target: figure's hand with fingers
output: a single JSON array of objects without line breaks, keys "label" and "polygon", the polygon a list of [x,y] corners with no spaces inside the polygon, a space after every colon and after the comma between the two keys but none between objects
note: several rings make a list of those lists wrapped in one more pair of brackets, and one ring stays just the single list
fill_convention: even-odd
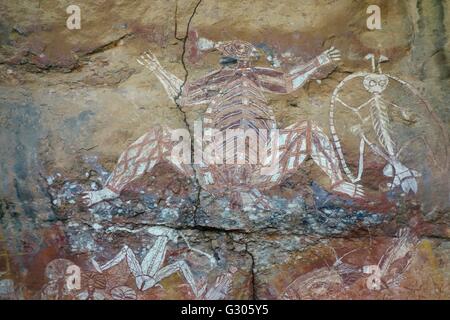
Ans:
[{"label": "figure's hand with fingers", "polygon": [[197,298],[204,295],[206,291],[207,287],[207,278],[203,276],[203,278],[202,276],[198,282],[197,287],[197,292],[195,292],[195,294]]},{"label": "figure's hand with fingers", "polygon": [[158,60],[154,54],[150,51],[146,51],[148,52],[143,53],[137,60],[138,63],[146,67],[152,71],[162,68]]},{"label": "figure's hand with fingers", "polygon": [[319,56],[319,60],[322,65],[330,63],[334,61],[340,61],[341,59],[341,54],[339,50],[334,47],[331,47],[331,48],[325,51]]},{"label": "figure's hand with fingers", "polygon": [[332,47],[324,52],[324,54],[326,54],[329,59],[333,61],[340,61],[341,59],[341,54],[339,50],[333,47]]}]

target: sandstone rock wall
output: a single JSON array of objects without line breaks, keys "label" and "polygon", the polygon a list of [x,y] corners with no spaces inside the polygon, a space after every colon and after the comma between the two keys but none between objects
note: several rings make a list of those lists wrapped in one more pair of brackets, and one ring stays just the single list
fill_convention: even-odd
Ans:
[{"label": "sandstone rock wall", "polygon": [[[163,1],[106,0],[79,4],[81,11],[81,30],[69,30],[66,25],[68,1],[1,1],[0,31],[0,299],[37,299],[208,299],[391,298],[448,299],[450,295],[450,213],[448,168],[449,100],[449,2],[436,0],[355,1],[345,0],[265,1],[195,0]],[[88,208],[80,199],[83,192],[103,188],[121,153],[134,141],[157,125],[193,130],[195,121],[203,118],[207,104],[183,108],[169,98],[157,77],[135,60],[149,49],[166,69],[187,84],[220,67],[220,53],[200,50],[197,42],[201,37],[213,41],[244,40],[258,48],[261,57],[255,65],[284,71],[312,59],[333,45],[341,51],[342,61],[319,72],[304,87],[284,95],[265,93],[268,104],[273,110],[279,129],[304,120],[314,121],[332,140],[329,111],[333,91],[344,78],[358,72],[371,72],[371,63],[363,58],[370,53],[388,57],[381,70],[409,83],[411,88],[392,79],[385,96],[412,114],[405,118],[399,111],[391,120],[399,146],[406,145],[409,137],[421,136],[403,150],[401,162],[419,173],[417,193],[385,187],[392,179],[382,174],[387,162],[366,148],[363,179],[366,198],[360,200],[334,193],[330,181],[310,158],[299,169],[263,193],[271,208],[233,207],[229,196],[214,195],[164,162],[123,190],[120,197]],[[360,140],[350,131],[350,117],[345,113],[335,120],[350,169],[357,170]],[[143,261],[164,238],[169,240],[160,266],[151,274]],[[349,83],[341,93],[357,106],[369,97],[361,84]],[[373,3],[381,7],[382,30],[368,30],[366,8]],[[82,284],[75,289],[67,287],[67,267],[79,266]],[[379,278],[372,276],[369,266],[381,268]],[[155,284],[147,276],[162,275]],[[118,255],[112,266],[100,267]],[[132,255],[140,265],[133,267]],[[166,266],[166,274],[156,273]]]}]

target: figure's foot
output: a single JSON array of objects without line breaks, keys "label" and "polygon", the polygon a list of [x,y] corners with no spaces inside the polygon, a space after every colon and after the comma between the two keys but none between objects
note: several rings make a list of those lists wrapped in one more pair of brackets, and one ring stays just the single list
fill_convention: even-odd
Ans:
[{"label": "figure's foot", "polygon": [[206,277],[202,277],[199,281],[196,288],[194,293],[197,299],[204,295],[205,292],[207,287],[207,281]]},{"label": "figure's foot", "polygon": [[107,188],[105,188],[98,191],[88,191],[83,193],[82,196],[82,200],[85,205],[89,207],[97,203],[101,202],[105,200],[117,198],[120,195],[116,193]]},{"label": "figure's foot", "polygon": [[358,184],[350,183],[351,182],[342,181],[333,187],[333,191],[342,193],[347,195],[353,198],[364,198],[365,194],[362,186]]},{"label": "figure's foot", "polygon": [[235,272],[228,272],[224,274],[223,274],[216,278],[216,281],[213,287],[210,288],[204,296],[205,301],[206,300],[220,300],[225,298],[228,294],[231,288],[232,280],[232,274]]},{"label": "figure's foot", "polygon": [[415,170],[409,168],[398,162],[388,163],[383,170],[384,175],[390,177],[394,178],[392,182],[388,184],[389,189],[393,189],[397,187],[401,187],[402,191],[407,194],[411,191],[416,194],[418,190],[418,186],[416,178],[421,176],[421,174]]},{"label": "figure's foot", "polygon": [[136,279],[136,284],[137,288],[141,291],[145,291],[155,286],[156,284],[155,279],[152,277],[147,275],[141,274],[142,275],[137,275],[135,279]]},{"label": "figure's foot", "polygon": [[272,210],[274,209],[269,199],[258,190],[254,189],[247,193],[247,197],[243,197],[244,201],[243,202],[243,208],[246,208],[251,207],[255,208],[255,207],[262,210]]},{"label": "figure's foot", "polygon": [[414,175],[410,174],[412,175],[405,177],[401,178],[400,176],[396,176],[394,179],[393,183],[388,183],[388,188],[393,189],[399,186],[400,186],[403,192],[407,194],[411,191],[413,193],[417,193],[418,191],[418,186],[417,181]]}]

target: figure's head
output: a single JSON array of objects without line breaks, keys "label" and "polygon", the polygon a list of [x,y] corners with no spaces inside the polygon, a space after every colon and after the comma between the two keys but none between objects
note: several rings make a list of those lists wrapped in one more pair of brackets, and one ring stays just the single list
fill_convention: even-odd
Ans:
[{"label": "figure's head", "polygon": [[386,75],[382,74],[377,74],[373,73],[366,76],[365,77],[363,83],[365,89],[371,93],[376,94],[382,93],[386,88],[388,84],[389,80],[389,79]]},{"label": "figure's head", "polygon": [[216,50],[220,52],[222,56],[220,62],[220,63],[225,65],[234,63],[239,62],[247,62],[257,60],[259,56],[257,48],[250,43],[245,41],[238,40],[215,42],[204,38],[200,38],[197,44],[199,49],[203,51]]},{"label": "figure's head", "polygon": [[259,58],[258,51],[251,43],[245,41],[237,40],[221,42],[215,43],[215,49],[217,50],[225,57],[233,58],[239,61],[248,61],[255,60]]}]

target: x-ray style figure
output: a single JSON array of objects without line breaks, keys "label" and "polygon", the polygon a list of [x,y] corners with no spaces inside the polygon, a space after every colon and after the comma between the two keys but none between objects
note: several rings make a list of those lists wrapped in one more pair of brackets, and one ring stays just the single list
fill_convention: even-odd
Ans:
[{"label": "x-ray style figure", "polygon": [[167,251],[167,246],[169,241],[176,243],[180,236],[191,250],[207,257],[213,267],[215,264],[215,259],[210,255],[191,246],[181,231],[161,226],[156,226],[136,230],[124,228],[114,228],[118,230],[133,233],[144,231],[156,237],[156,240],[141,262],[139,262],[133,250],[126,245],[121,250],[114,258],[102,265],[101,265],[92,258],[92,262],[97,271],[101,273],[106,270],[110,269],[124,260],[126,261],[131,272],[135,278],[138,289],[144,291],[156,286],[162,280],[178,272],[182,274],[197,298],[205,293],[206,283],[201,280],[198,285],[190,268],[186,261],[180,260],[165,266],[163,265]]},{"label": "x-ray style figure", "polygon": [[[252,130],[256,133],[259,143],[251,143],[247,145],[248,150],[230,152],[228,148],[224,157],[211,163],[203,159],[201,163],[187,164],[171,154],[177,142],[172,141],[170,131],[166,128],[156,128],[149,131],[128,147],[121,155],[115,168],[101,190],[84,193],[84,201],[89,206],[107,199],[116,198],[127,185],[153,168],[162,161],[166,161],[186,176],[196,177],[203,189],[216,196],[229,196],[232,205],[240,206],[248,204],[262,208],[270,208],[270,203],[260,191],[270,188],[278,184],[289,175],[299,170],[300,165],[309,157],[315,162],[330,179],[332,191],[352,197],[363,197],[364,193],[360,185],[345,181],[339,166],[339,160],[327,135],[315,124],[310,121],[300,121],[278,131],[278,136],[274,138],[269,134],[263,135],[261,131],[277,129],[276,120],[264,93],[288,94],[300,88],[322,68],[340,59],[340,52],[334,48],[329,49],[310,61],[292,68],[289,72],[268,68],[252,66],[259,57],[257,49],[250,43],[238,40],[215,43],[209,40],[201,38],[203,48],[221,52],[223,67],[198,80],[185,83],[163,68],[153,53],[145,53],[138,59],[139,63],[149,69],[161,82],[170,98],[180,107],[186,107],[205,104],[209,105],[202,120],[205,136],[210,132],[223,132],[234,129]],[[261,149],[271,149],[276,144],[279,152],[267,152],[267,157],[260,157],[257,164],[242,164],[234,163],[234,159],[246,159],[253,154],[261,154]],[[275,161],[279,165],[269,174],[262,174],[262,168]],[[223,143],[215,141],[215,148]]]},{"label": "x-ray style figure", "polygon": [[[446,175],[448,171],[442,167],[447,167],[447,140],[445,131],[441,130],[443,138],[442,149],[444,149],[445,158],[441,163],[437,160],[431,147],[419,128],[409,125],[407,134],[401,136],[408,136],[406,141],[400,142],[396,127],[401,127],[400,123],[393,121],[393,113],[399,114],[402,121],[412,124],[415,122],[414,114],[425,115],[432,121],[433,127],[440,128],[439,121],[428,104],[410,84],[394,76],[382,72],[380,64],[390,60],[382,54],[377,61],[373,53],[365,57],[372,62],[372,72],[359,72],[349,75],[338,84],[332,95],[330,113],[330,126],[333,142],[343,170],[351,182],[357,183],[361,180],[364,169],[364,160],[365,146],[367,145],[374,154],[386,161],[383,173],[386,177],[392,177],[392,181],[388,185],[389,189],[400,188],[405,193],[417,193],[418,189],[417,178],[422,175],[414,168],[422,161],[413,159],[418,157],[418,153],[427,154],[434,164]],[[342,125],[340,129],[336,124],[336,116],[342,115],[345,111],[357,116],[356,124],[352,125],[349,117],[343,116],[343,121],[353,134],[360,139],[360,143],[358,171],[356,175],[350,170],[345,159],[339,134],[344,132]],[[425,108],[418,110],[411,109],[411,106],[401,106],[391,100],[399,97],[388,98],[386,94],[389,84],[396,82],[407,89],[408,96],[420,102]],[[355,93],[356,85],[354,81],[361,80],[364,88],[369,95],[368,99],[358,106],[354,106],[343,97],[346,90]],[[409,146],[420,141],[421,148],[411,151]],[[408,165],[404,161],[406,151],[409,151],[412,155]]]},{"label": "x-ray style figure", "polygon": [[290,284],[286,288],[281,294],[279,298],[289,300],[301,300],[308,299],[329,298],[344,293],[348,287],[352,286],[357,281],[361,278],[366,278],[366,285],[368,289],[373,290],[392,289],[400,286],[416,254],[417,245],[419,241],[417,237],[412,231],[407,228],[403,228],[398,231],[395,238],[380,259],[377,265],[372,265],[360,266],[343,262],[344,257],[360,249],[355,249],[348,252],[339,258],[334,248],[330,247],[336,258],[334,265],[316,269],[309,272],[298,277]]}]

